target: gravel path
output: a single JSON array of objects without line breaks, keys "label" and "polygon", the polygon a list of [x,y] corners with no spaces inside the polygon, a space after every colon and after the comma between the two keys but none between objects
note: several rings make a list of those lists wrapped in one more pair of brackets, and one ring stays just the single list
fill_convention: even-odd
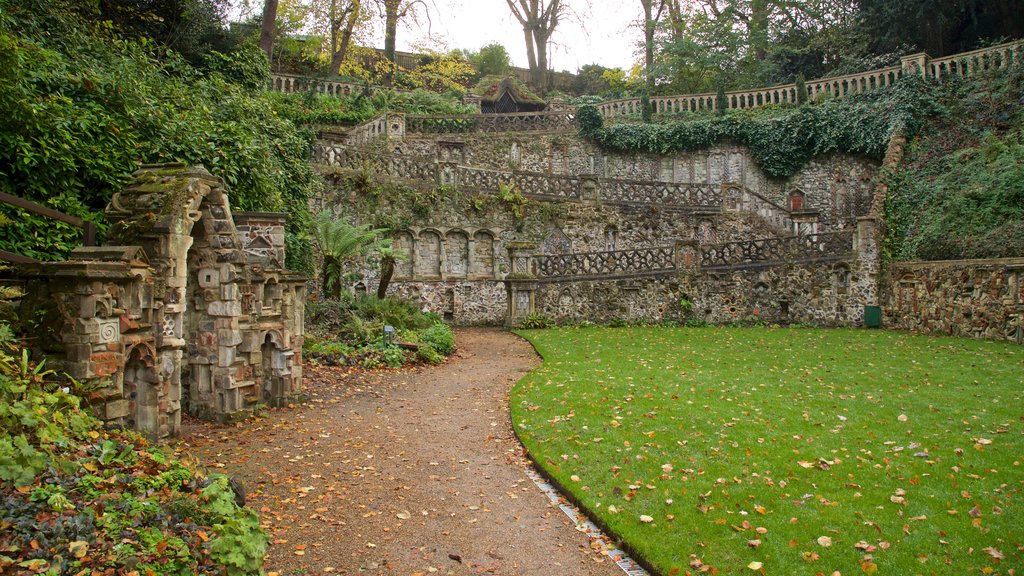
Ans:
[{"label": "gravel path", "polygon": [[266,570],[285,576],[295,574],[483,574],[565,576],[622,574],[613,561],[571,524],[525,475],[527,462],[510,428],[507,393],[514,382],[540,362],[532,348],[518,337],[499,330],[469,329],[457,332],[459,351],[445,365],[404,371],[364,372],[307,365],[306,387],[311,399],[301,406],[268,411],[259,418],[232,427],[189,422],[182,448],[196,455],[209,469],[234,475],[248,491],[248,505],[259,510],[272,539]]}]

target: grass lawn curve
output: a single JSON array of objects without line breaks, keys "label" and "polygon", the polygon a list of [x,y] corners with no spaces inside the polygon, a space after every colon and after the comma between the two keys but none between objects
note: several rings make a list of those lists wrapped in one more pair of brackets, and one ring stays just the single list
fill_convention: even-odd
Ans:
[{"label": "grass lawn curve", "polygon": [[513,426],[533,458],[596,519],[616,535],[636,557],[661,574],[995,574],[1018,574],[1024,566],[1024,348],[1010,344],[849,329],[592,327],[520,331],[544,357],[544,365],[523,378],[511,393]]}]

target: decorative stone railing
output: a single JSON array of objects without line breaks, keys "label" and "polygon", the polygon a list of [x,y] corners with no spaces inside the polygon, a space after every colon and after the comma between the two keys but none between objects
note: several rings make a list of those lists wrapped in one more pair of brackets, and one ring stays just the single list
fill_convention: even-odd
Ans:
[{"label": "decorative stone railing", "polygon": [[[982,70],[1004,69],[1024,61],[1024,42],[1017,41],[933,60],[923,53],[903,57],[901,65],[841,76],[805,81],[808,98],[814,99],[827,95],[838,97],[866,92],[891,86],[899,78],[906,74],[918,74],[941,81],[948,76],[971,76]],[[791,83],[771,87],[725,92],[727,109],[746,109],[770,104],[789,103],[798,101],[796,84]],[[716,93],[651,97],[652,111],[657,114],[667,114],[691,111],[716,110],[718,106]],[[626,98],[601,103],[596,106],[604,118],[637,115],[642,112],[640,98]]]},{"label": "decorative stone railing", "polygon": [[639,181],[622,179],[601,178],[597,180],[598,196],[604,202],[611,203],[717,209],[721,209],[723,198],[722,191],[708,184]]},{"label": "decorative stone railing", "polygon": [[411,134],[431,134],[479,132],[486,133],[519,132],[550,132],[573,131],[577,129],[574,109],[560,111],[528,113],[502,114],[436,115],[406,115],[406,133]]},{"label": "decorative stone railing", "polygon": [[383,137],[387,136],[387,114],[382,114],[372,118],[345,131],[344,136],[344,143],[356,146],[363,145]]},{"label": "decorative stone railing", "polygon": [[301,76],[282,74],[271,74],[271,87],[272,91],[287,93],[307,91],[311,89],[318,93],[338,97],[347,96],[368,87],[358,84],[341,82]]},{"label": "decorative stone railing", "polygon": [[1019,65],[1024,58],[1024,42],[1018,41],[932,60],[926,60],[924,64],[929,76],[940,81],[948,77],[964,77],[974,75],[980,71],[998,69],[1005,69],[1015,65]]},{"label": "decorative stone railing", "polygon": [[705,245],[700,246],[701,268],[705,270],[724,269],[736,269],[777,265],[781,263],[836,260],[852,257],[855,252],[853,230],[802,236],[778,237]]},{"label": "decorative stone railing", "polygon": [[463,166],[457,166],[457,180],[455,184],[459,187],[481,190],[498,190],[502,185],[518,189],[524,196],[532,198],[566,200],[581,200],[581,178],[567,175],[551,175],[543,173],[520,171],[500,171],[488,170]]},{"label": "decorative stone railing", "polygon": [[675,250],[672,246],[641,249],[534,256],[534,272],[538,279],[570,278],[575,279],[598,278],[606,279],[610,277],[646,275],[675,272],[676,267]]}]

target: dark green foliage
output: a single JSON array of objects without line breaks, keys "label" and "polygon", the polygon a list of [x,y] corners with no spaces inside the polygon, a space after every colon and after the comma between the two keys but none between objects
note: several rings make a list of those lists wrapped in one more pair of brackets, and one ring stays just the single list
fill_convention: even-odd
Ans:
[{"label": "dark green foliage", "polygon": [[[81,406],[81,398],[65,391],[43,364],[30,363],[26,350],[11,351],[0,348],[0,526],[0,573],[17,563],[22,568],[33,566],[54,574],[128,572],[136,567],[152,573],[184,576],[198,573],[259,574],[268,541],[253,511],[239,507],[225,477],[205,479],[131,431],[104,431],[102,423]],[[90,390],[74,390],[81,395]]]},{"label": "dark green foliage", "polygon": [[253,91],[266,90],[270,84],[269,63],[265,53],[253,44],[243,44],[233,51],[226,53],[215,51],[206,52],[203,56],[203,69],[209,72],[219,73],[229,82]]},{"label": "dark green foliage", "polygon": [[445,356],[449,355],[455,351],[455,340],[454,335],[450,327],[443,323],[437,323],[419,333],[419,338],[420,344],[429,346],[441,354]]},{"label": "dark green foliage", "polygon": [[577,110],[577,120],[579,124],[580,134],[585,137],[590,137],[595,134],[604,127],[604,118],[595,106],[588,104],[579,107]]},{"label": "dark green foliage", "polygon": [[[320,182],[308,163],[313,134],[298,132],[292,123],[277,116],[267,99],[250,91],[256,82],[253,55],[245,50],[207,59],[214,72],[201,73],[172,51],[161,52],[158,61],[151,52],[152,44],[113,38],[74,13],[37,0],[14,3],[0,0],[0,81],[4,86],[0,99],[0,190],[97,222],[105,229],[101,213],[113,193],[128,184],[131,174],[141,163],[180,162],[205,165],[211,172],[224,178],[231,190],[231,206],[238,210],[289,211],[289,266],[308,271],[308,250],[301,250],[308,218],[307,199]],[[43,259],[60,258],[79,242],[80,234],[71,228],[5,209],[14,224],[0,229],[0,247]],[[249,88],[227,81],[231,77],[243,79]]]},{"label": "dark green foliage", "polygon": [[518,327],[522,329],[545,329],[554,327],[554,322],[548,317],[542,313],[530,313],[523,318]]},{"label": "dark green foliage", "polygon": [[339,301],[310,302],[306,309],[306,324],[308,332],[303,348],[307,357],[325,363],[337,365],[352,364],[367,368],[400,367],[407,359],[405,352],[396,346],[384,344],[384,325],[396,328],[397,340],[419,345],[417,359],[430,363],[439,363],[455,349],[454,336],[450,327],[443,323],[437,315],[421,312],[413,303],[393,298],[380,299],[373,295],[365,295],[355,298],[348,296]]},{"label": "dark green foliage", "polygon": [[890,175],[886,209],[886,254],[891,259],[950,259],[1024,256],[1024,112],[1020,98],[1024,90],[1024,71],[1018,70],[951,85],[942,90],[941,99],[946,111],[927,125],[920,138],[912,142],[903,164]]},{"label": "dark green foliage", "polygon": [[687,120],[663,124],[626,124],[584,131],[581,127],[581,135],[590,138],[605,150],[625,152],[667,153],[705,148],[720,140],[730,139],[748,147],[759,167],[770,177],[785,177],[793,174],[815,156],[836,151],[882,159],[891,134],[899,128],[912,135],[920,126],[923,118],[935,110],[928,84],[919,78],[907,76],[890,89],[838,100],[830,100],[799,106],[769,106],[746,110],[733,110],[722,116],[690,115]]}]

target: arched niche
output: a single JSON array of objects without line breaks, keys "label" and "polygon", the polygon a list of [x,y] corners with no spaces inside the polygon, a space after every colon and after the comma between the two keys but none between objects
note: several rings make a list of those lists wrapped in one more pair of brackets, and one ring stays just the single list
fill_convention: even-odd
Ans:
[{"label": "arched niche", "polygon": [[433,279],[440,278],[441,272],[441,246],[442,240],[439,232],[432,230],[425,230],[420,232],[416,245],[415,256],[416,256],[415,269],[415,274],[417,278]]},{"label": "arched niche", "polygon": [[475,231],[474,238],[472,260],[472,266],[476,277],[482,279],[491,279],[495,277],[495,262],[494,235],[489,231],[485,230]]},{"label": "arched niche", "polygon": [[452,230],[447,233],[445,239],[445,251],[447,276],[458,279],[467,277],[469,268],[469,240],[468,236],[464,231],[458,230]]}]

